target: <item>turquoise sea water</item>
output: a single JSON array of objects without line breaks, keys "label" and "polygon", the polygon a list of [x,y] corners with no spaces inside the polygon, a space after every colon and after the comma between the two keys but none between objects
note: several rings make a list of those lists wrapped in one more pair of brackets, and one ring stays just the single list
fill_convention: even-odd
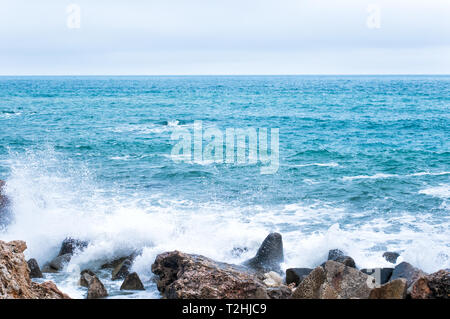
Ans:
[{"label": "turquoise sea water", "polygon": [[[135,248],[144,250],[133,267],[147,282],[148,292],[125,297],[158,297],[151,282],[150,266],[157,253],[173,249],[203,254],[223,261],[240,262],[253,255],[261,241],[269,231],[279,231],[284,237],[286,266],[312,267],[323,261],[329,248],[340,248],[352,255],[360,267],[384,265],[380,254],[387,250],[399,251],[404,259],[429,272],[450,267],[450,76],[186,76],[174,77],[0,77],[0,178],[8,182],[6,191],[13,201],[11,222],[0,234],[1,239],[25,239],[28,245],[27,255],[44,264],[56,254],[60,243],[67,236],[89,239],[91,243],[87,250],[72,260],[66,272],[53,278],[76,298],[85,292],[76,286],[77,274],[73,267],[84,267]],[[260,164],[242,165],[218,163],[205,165],[174,162],[170,155],[175,142],[169,138],[175,129],[191,129],[196,120],[201,120],[204,128],[279,128],[280,164],[277,174],[260,175]],[[237,247],[249,248],[244,254],[237,256],[232,251]],[[117,283],[109,282],[110,288],[117,291]]]}]

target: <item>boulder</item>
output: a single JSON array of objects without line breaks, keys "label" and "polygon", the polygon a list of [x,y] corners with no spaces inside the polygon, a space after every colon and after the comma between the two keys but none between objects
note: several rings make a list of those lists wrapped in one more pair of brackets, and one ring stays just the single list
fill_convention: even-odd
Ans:
[{"label": "boulder", "polygon": [[426,274],[426,273],[406,262],[402,262],[394,268],[394,270],[390,279],[391,281],[396,279],[403,278],[407,280],[408,287],[410,287],[419,277],[427,275]]},{"label": "boulder", "polygon": [[141,254],[141,251],[134,251],[134,252],[128,255],[115,258],[106,262],[102,264],[100,268],[103,269],[114,269],[124,261],[128,259],[128,261],[129,259],[132,263],[136,257]]},{"label": "boulder", "polygon": [[369,299],[405,299],[407,294],[407,283],[406,279],[400,278],[402,279],[396,279],[387,283],[383,284],[382,286],[375,288],[370,292]]},{"label": "boulder", "polygon": [[[329,251],[328,258],[327,260],[330,260],[338,262],[343,264],[349,267],[356,268],[355,262],[352,257],[344,255],[344,254],[341,250],[337,249],[333,249]],[[323,266],[324,266],[324,264],[320,265]]]},{"label": "boulder", "polygon": [[91,283],[92,278],[96,276],[95,273],[88,269],[81,271],[80,275],[79,284],[80,286],[85,287],[89,287],[90,281]]},{"label": "boulder", "polygon": [[280,272],[280,264],[284,259],[282,238],[281,234],[277,233],[272,233],[267,236],[258,250],[256,256],[245,262],[244,261],[244,265],[258,271],[265,272],[273,271]]},{"label": "boulder", "polygon": [[400,255],[398,253],[394,252],[384,252],[382,256],[389,262],[395,264],[397,261],[397,259]]},{"label": "boulder", "polygon": [[374,268],[372,269],[361,269],[361,272],[373,276],[377,280],[376,284],[382,285],[388,282],[390,279],[393,272],[394,268]]},{"label": "boulder", "polygon": [[145,290],[145,289],[137,273],[135,272],[133,272],[126,277],[120,288],[120,290]]},{"label": "boulder", "polygon": [[69,299],[69,297],[58,289],[53,282],[36,283],[31,281],[28,263],[26,261],[23,252],[27,247],[25,242],[21,241],[14,241],[7,243],[0,240],[0,299]]},{"label": "boulder", "polygon": [[450,272],[447,270],[442,270],[426,276],[421,277],[415,281],[410,289],[409,293],[412,299],[450,299]]},{"label": "boulder", "polygon": [[50,268],[51,268],[54,270],[59,271],[63,270],[66,265],[70,262],[72,255],[68,253],[67,254],[61,255],[54,258],[49,264]]},{"label": "boulder", "polygon": [[90,279],[89,285],[88,288],[87,299],[94,299],[103,298],[109,295],[108,294],[108,293],[102,282],[98,279],[98,277],[94,275]]},{"label": "boulder", "polygon": [[313,270],[299,285],[293,293],[292,298],[297,299],[367,299],[374,284],[373,278],[363,273],[358,270],[335,261],[330,260],[325,263],[323,267],[320,266]]},{"label": "boulder", "polygon": [[43,278],[43,276],[37,261],[36,260],[36,259],[31,258],[33,259],[29,259],[27,263],[28,264],[29,270],[30,278]]},{"label": "boulder", "polygon": [[313,270],[314,269],[306,268],[290,268],[286,270],[286,284],[296,283],[295,284],[297,287],[303,279],[307,277]]},{"label": "boulder", "polygon": [[68,254],[72,256],[78,251],[82,251],[84,249],[88,246],[88,242],[68,237],[62,242],[60,250],[58,256],[60,256]]},{"label": "boulder", "polygon": [[112,272],[112,280],[125,279],[128,274],[130,273],[129,271],[132,265],[132,264],[131,260],[127,259],[125,259],[125,260],[115,267]]},{"label": "boulder", "polygon": [[163,297],[171,299],[248,299],[287,298],[291,293],[289,288],[285,286],[275,288],[271,288],[264,284],[264,277],[259,274],[252,271],[245,267],[217,262],[204,256],[187,254],[177,251],[163,253],[157,256],[152,268],[153,273],[157,276],[157,286]]}]

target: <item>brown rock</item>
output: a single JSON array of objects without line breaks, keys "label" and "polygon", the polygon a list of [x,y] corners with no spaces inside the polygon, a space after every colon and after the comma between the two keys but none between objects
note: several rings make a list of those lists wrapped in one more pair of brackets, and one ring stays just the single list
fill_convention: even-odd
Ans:
[{"label": "brown rock", "polygon": [[7,243],[0,240],[0,299],[66,299],[70,298],[59,290],[52,282],[47,282],[40,284],[31,281],[29,271],[28,265],[24,257],[23,252],[26,248],[26,243],[22,241],[15,241]]},{"label": "brown rock", "polygon": [[296,299],[367,299],[370,293],[373,278],[353,268],[332,260],[325,262],[324,267],[320,266],[313,270],[300,284],[291,296]]},{"label": "brown rock", "polygon": [[416,280],[410,289],[410,295],[412,299],[450,299],[450,272],[446,270],[441,270],[437,272],[426,276],[423,276]]},{"label": "brown rock", "polygon": [[79,285],[83,287],[89,287],[89,285],[93,277],[95,277],[95,273],[90,270],[86,269],[87,270],[83,270],[80,274]]},{"label": "brown rock", "polygon": [[139,277],[136,272],[133,272],[126,277],[120,288],[120,290],[145,290],[145,289]]},{"label": "brown rock", "polygon": [[103,298],[109,295],[108,294],[108,293],[102,282],[96,276],[92,276],[89,282],[88,292],[87,295],[87,299],[94,299]]},{"label": "brown rock", "polygon": [[[174,299],[245,299],[254,298],[258,299],[277,298],[286,298],[288,293],[290,296],[290,289],[285,286],[276,288],[268,288],[263,282],[264,278],[242,266],[220,263],[203,256],[186,254],[176,251],[163,253],[157,256],[155,262],[152,266],[152,271],[159,277],[157,281],[157,286],[159,290],[165,298]],[[287,288],[289,292],[282,289]]]},{"label": "brown rock", "polygon": [[397,279],[389,282],[377,288],[372,289],[369,296],[369,299],[405,299],[407,291],[407,283],[406,279]]},{"label": "brown rock", "polygon": [[124,279],[129,273],[129,271],[132,265],[132,261],[128,259],[126,259],[113,269],[112,274],[112,280]]}]

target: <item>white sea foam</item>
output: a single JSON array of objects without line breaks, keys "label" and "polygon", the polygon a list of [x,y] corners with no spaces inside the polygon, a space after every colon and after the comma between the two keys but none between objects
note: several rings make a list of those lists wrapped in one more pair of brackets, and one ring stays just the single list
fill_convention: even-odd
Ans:
[{"label": "white sea foam", "polygon": [[410,177],[431,176],[437,176],[446,175],[450,174],[450,172],[445,171],[443,172],[421,172],[403,175],[395,174],[391,174],[379,173],[372,175],[364,175],[350,176],[346,176],[342,178],[343,180],[348,181],[363,179],[378,179],[393,178]]},{"label": "white sea foam", "polygon": [[420,194],[423,194],[435,197],[446,199],[450,198],[450,184],[442,184],[439,186],[426,188],[419,191]]}]

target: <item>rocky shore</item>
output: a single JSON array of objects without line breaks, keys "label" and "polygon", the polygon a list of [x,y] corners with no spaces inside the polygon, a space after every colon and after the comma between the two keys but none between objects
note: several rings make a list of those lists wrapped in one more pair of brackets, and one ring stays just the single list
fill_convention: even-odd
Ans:
[{"label": "rocky shore", "polygon": [[[154,274],[154,280],[162,298],[173,299],[407,299],[448,299],[450,295],[450,269],[443,269],[432,274],[428,274],[406,262],[397,263],[398,252],[386,252],[382,255],[393,267],[358,269],[353,258],[339,249],[330,250],[326,261],[314,268],[290,268],[283,272],[280,266],[284,259],[282,235],[278,233],[271,233],[266,237],[254,257],[238,265],[229,264],[216,261],[204,256],[184,253],[179,251],[165,252],[157,256],[153,264],[148,266]],[[0,242],[0,299],[13,298],[38,299],[66,299],[70,297],[60,291],[53,282],[35,283],[30,278],[44,278],[43,274],[63,271],[74,255],[78,254],[89,246],[89,242],[80,239],[66,238],[62,243],[59,251],[55,258],[40,268],[35,259],[25,260],[23,253],[27,247],[24,241]],[[146,290],[138,274],[131,271],[134,260],[142,252],[134,251],[128,255],[105,261],[95,269],[85,269],[80,273],[79,286],[87,288],[86,299],[105,298],[109,293],[98,276],[99,271],[110,270],[112,280],[122,281],[120,290],[133,291]],[[7,208],[9,201],[1,192],[4,183],[0,180],[0,218]]]}]

